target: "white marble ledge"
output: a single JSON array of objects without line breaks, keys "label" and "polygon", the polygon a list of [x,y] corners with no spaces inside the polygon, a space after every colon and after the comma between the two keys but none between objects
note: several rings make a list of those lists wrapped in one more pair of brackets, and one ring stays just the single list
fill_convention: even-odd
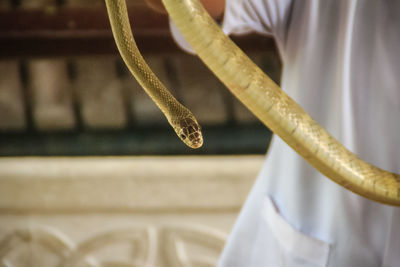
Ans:
[{"label": "white marble ledge", "polygon": [[173,156],[147,157],[44,157],[4,158],[0,159],[0,212],[44,213],[51,212],[127,212],[196,212],[200,211],[211,212],[237,212],[245,199],[261,167],[264,156]]}]

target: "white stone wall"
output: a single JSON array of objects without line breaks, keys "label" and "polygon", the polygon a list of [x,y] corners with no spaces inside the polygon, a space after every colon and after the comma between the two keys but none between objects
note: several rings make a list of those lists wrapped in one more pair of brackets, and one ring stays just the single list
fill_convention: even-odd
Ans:
[{"label": "white stone wall", "polygon": [[74,158],[0,158],[0,266],[14,267],[103,266],[184,267],[188,266],[197,267],[214,266],[238,212],[262,164],[263,156],[198,156],[194,157],[124,157],[96,158],[92,157]]}]

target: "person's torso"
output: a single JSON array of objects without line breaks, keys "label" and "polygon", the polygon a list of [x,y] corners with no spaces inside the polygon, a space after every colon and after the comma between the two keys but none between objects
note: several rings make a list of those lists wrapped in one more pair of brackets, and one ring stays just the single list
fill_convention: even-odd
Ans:
[{"label": "person's torso", "polygon": [[[322,125],[337,139],[361,158],[381,168],[394,172],[400,173],[400,122],[397,118],[400,109],[400,1],[346,1],[294,1],[288,24],[287,33],[278,42],[284,65],[282,80],[282,88],[304,108],[316,121]],[[349,252],[365,259],[365,264],[385,255],[374,255],[371,251],[382,253],[386,248],[390,251],[390,238],[400,220],[399,210],[367,200],[344,189],[321,175],[297,155],[280,140],[276,136],[268,155],[263,173],[265,193],[272,196],[283,215],[292,225],[303,232],[332,244],[339,244],[333,256],[345,255]]]}]

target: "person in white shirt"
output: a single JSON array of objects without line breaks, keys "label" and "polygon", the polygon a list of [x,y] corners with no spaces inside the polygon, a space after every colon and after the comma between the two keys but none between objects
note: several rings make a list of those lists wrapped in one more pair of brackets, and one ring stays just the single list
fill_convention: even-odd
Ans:
[{"label": "person in white shirt", "polygon": [[[400,113],[400,0],[307,0],[303,1],[287,0],[241,0],[209,1],[203,2],[215,18],[224,14],[222,28],[226,33],[243,34],[251,31],[271,35],[276,41],[283,64],[281,87],[319,123],[348,148],[364,160],[392,172],[400,173],[400,121],[397,117]],[[325,177],[314,169],[276,135],[272,141],[264,166],[244,206],[228,240],[219,262],[219,267],[275,267],[279,266],[342,267],[400,267],[400,209],[374,202],[346,190]],[[174,36],[183,47],[190,49],[175,29]]]}]

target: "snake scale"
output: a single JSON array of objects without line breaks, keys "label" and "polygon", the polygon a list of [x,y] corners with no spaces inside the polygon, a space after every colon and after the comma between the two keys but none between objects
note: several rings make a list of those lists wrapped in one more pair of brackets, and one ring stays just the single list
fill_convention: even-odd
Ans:
[{"label": "snake scale", "polygon": [[[222,31],[197,0],[162,0],[170,16],[179,30],[201,59],[237,98],[269,128],[313,166],[330,179],[348,189],[367,198],[386,204],[400,206],[400,175],[380,169],[360,159],[341,144],[317,123],[293,100],[243,53]],[[129,23],[125,0],[106,0],[107,8],[115,40],[122,56],[129,69],[164,113],[180,138],[188,145],[195,148],[200,147],[203,141],[200,127],[192,114],[187,109],[177,102],[158,80],[143,60],[134,42]]]}]

